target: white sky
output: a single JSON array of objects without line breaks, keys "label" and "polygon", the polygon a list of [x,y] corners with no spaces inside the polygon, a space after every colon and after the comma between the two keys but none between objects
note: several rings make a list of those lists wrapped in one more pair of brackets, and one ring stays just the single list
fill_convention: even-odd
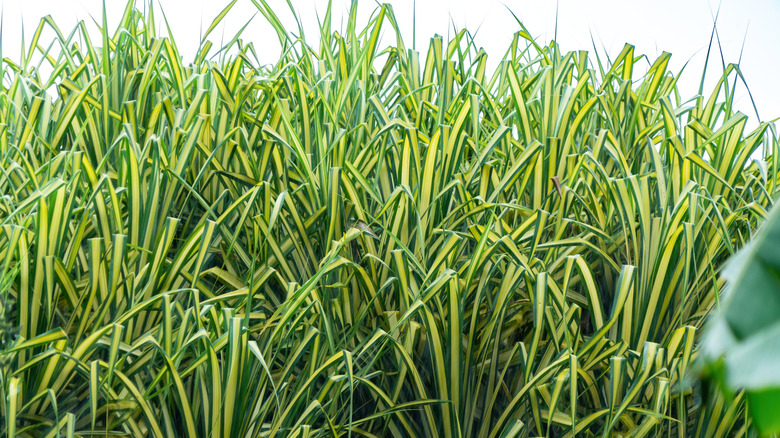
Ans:
[{"label": "white sky", "polygon": [[[673,54],[670,66],[675,73],[690,60],[680,82],[684,99],[693,96],[697,91],[716,12],[721,7],[717,26],[725,62],[740,64],[763,121],[780,117],[780,88],[777,76],[780,69],[780,0],[560,0],[557,7],[557,39],[564,50],[593,50],[591,34],[600,52],[605,48],[614,58],[627,41],[637,46],[636,54],[646,54],[652,62],[663,50]],[[512,9],[538,41],[545,43],[554,38],[556,21],[556,1],[534,0],[416,0],[417,50],[425,51],[429,38],[436,33],[447,36],[453,24],[476,32],[477,44],[485,48],[494,64],[502,57],[518,27],[506,7]],[[3,13],[2,49],[4,57],[18,60],[22,29],[28,41],[43,15],[50,14],[63,32],[67,34],[79,19],[86,21],[90,29],[96,30],[91,17],[100,22],[102,0],[0,0]],[[185,61],[193,58],[202,31],[229,1],[190,0],[155,0],[156,11],[162,5]],[[279,51],[276,36],[261,14],[257,14],[242,35],[245,41],[253,41],[263,62],[273,62]],[[258,11],[250,0],[239,0],[220,26],[209,38],[218,46],[222,37],[228,39]],[[328,0],[289,0],[297,10],[309,39],[317,33],[317,11],[323,15]],[[388,0],[394,9],[408,47],[412,46],[413,0]],[[106,0],[109,26],[113,32],[126,3],[122,0]],[[755,113],[744,86],[737,84],[737,108],[755,120]],[[712,86],[720,75],[722,63],[716,44],[711,55],[707,84]],[[334,9],[333,24],[338,29],[349,8],[349,0],[333,0]],[[285,0],[267,0],[292,30],[293,21]],[[359,14],[365,21],[378,3],[374,1],[360,0]],[[157,23],[164,28],[162,17],[158,12]],[[49,43],[50,34],[44,34],[43,42]],[[145,0],[136,0],[140,8]]]}]

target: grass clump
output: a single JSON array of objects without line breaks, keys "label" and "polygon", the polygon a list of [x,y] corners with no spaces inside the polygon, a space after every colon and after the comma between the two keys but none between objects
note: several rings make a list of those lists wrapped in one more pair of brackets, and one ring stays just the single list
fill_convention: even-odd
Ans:
[{"label": "grass clump", "polygon": [[[66,35],[47,17],[39,26],[56,30],[54,44],[43,44],[38,31],[19,63],[4,59],[0,113],[0,264],[14,306],[8,315],[19,333],[5,353],[13,355],[2,376],[6,436],[74,436],[108,432],[130,436],[468,436],[744,436],[750,428],[742,394],[728,399],[692,388],[689,379],[700,329],[719,299],[723,262],[749,240],[766,215],[778,190],[778,145],[773,124],[746,130],[747,117],[731,108],[739,67],[729,66],[711,93],[682,101],[665,53],[639,78],[633,70],[641,61],[630,44],[612,61],[581,52],[562,53],[554,42],[540,47],[521,26],[494,73],[466,30],[447,41],[435,36],[424,54],[406,48],[390,6],[380,6],[361,30],[353,1],[345,32],[331,32],[330,8],[321,22],[319,46],[310,47],[287,31],[263,0],[254,4],[276,29],[284,51],[273,67],[258,65],[255,45],[235,38],[217,50],[204,40],[193,62],[184,64],[173,39],[156,35],[157,12],[150,5],[144,15],[129,1],[117,29],[110,33],[104,15],[101,40],[91,40],[83,23]],[[389,47],[378,46],[381,32],[397,37]]]}]

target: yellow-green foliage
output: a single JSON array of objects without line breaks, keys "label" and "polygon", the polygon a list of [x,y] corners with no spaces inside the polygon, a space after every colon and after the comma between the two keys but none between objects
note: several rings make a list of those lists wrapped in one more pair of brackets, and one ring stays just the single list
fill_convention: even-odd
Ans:
[{"label": "yellow-green foliage", "polygon": [[[193,62],[183,61],[173,40],[155,35],[159,13],[149,4],[145,16],[129,2],[117,29],[91,41],[84,24],[65,34],[44,18],[21,60],[4,60],[0,107],[0,270],[5,323],[18,329],[2,351],[2,432],[7,436],[68,436],[107,431],[136,437],[357,436],[427,437],[594,436],[741,436],[748,431],[742,394],[730,400],[698,391],[688,380],[701,326],[717,302],[722,264],[755,233],[778,190],[778,145],[772,124],[746,131],[746,115],[732,111],[732,87],[741,75],[730,65],[712,93],[682,102],[665,53],[641,76],[632,70],[641,61],[630,44],[612,61],[533,42],[522,24],[495,73],[486,68],[487,56],[464,30],[448,41],[436,36],[423,54],[405,48],[390,6],[379,7],[362,30],[357,22],[354,2],[344,31],[331,32],[330,11],[323,17],[319,45],[311,48],[284,29],[264,0],[254,4],[276,29],[284,49],[276,65],[262,68],[256,60],[257,45],[234,38],[218,52],[205,40]],[[38,38],[47,26],[58,32],[53,45]],[[378,47],[380,33],[395,39],[391,47]]]}]

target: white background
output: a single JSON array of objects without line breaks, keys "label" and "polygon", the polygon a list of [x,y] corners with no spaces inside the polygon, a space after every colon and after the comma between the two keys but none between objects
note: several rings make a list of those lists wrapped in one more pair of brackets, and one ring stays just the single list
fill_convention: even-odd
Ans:
[{"label": "white background", "polygon": [[[721,74],[723,63],[739,63],[763,121],[780,117],[780,88],[777,83],[780,72],[780,0],[659,0],[647,1],[625,0],[562,0],[558,2],[539,0],[416,0],[416,45],[418,50],[425,52],[430,37],[437,33],[446,36],[452,33],[452,27],[465,28],[476,34],[477,44],[485,48],[494,65],[504,54],[515,32],[519,29],[508,7],[520,18],[538,42],[545,43],[555,38],[557,20],[557,40],[564,50],[595,50],[617,56],[626,41],[637,46],[636,54],[646,54],[650,63],[663,51],[672,52],[671,69],[676,73],[687,63],[679,85],[684,98],[694,97],[698,89],[716,14],[720,50],[715,39],[710,57],[706,84],[712,86]],[[96,22],[101,22],[102,0],[0,0],[3,16],[2,45],[3,55],[16,61],[19,57],[22,31],[28,42],[43,15],[50,14],[63,32],[67,34],[79,20],[84,20],[90,30],[97,32]],[[154,0],[160,34],[166,34],[160,7],[164,11],[185,61],[191,60],[199,43],[201,34],[229,2],[201,0]],[[263,62],[272,63],[278,55],[278,41],[271,27],[250,0],[238,0],[219,28],[208,37],[218,46],[223,38],[228,41],[240,27],[249,22],[241,38],[253,42]],[[328,0],[290,0],[298,13],[309,39],[317,34],[317,16],[323,16]],[[407,47],[412,47],[413,0],[389,0],[395,11]],[[109,28],[113,32],[126,4],[124,0],[106,0]],[[737,108],[756,121],[756,115],[744,86],[740,83],[737,87]],[[267,0],[291,31],[296,28],[285,0]],[[349,7],[349,0],[333,0],[333,26],[340,30]],[[377,5],[374,1],[360,0],[359,15],[365,21]],[[44,33],[43,42],[48,43],[54,34]],[[100,38],[95,34],[92,41],[99,46]],[[137,7],[142,8],[145,0],[137,0]]]}]

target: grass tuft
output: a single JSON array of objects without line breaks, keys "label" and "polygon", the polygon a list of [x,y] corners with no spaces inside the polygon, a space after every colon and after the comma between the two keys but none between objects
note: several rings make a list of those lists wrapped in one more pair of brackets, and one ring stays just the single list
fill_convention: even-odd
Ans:
[{"label": "grass tuft", "polygon": [[[633,72],[640,58],[628,44],[615,60],[596,59],[586,52],[563,53],[554,42],[540,47],[522,27],[493,73],[468,31],[431,39],[424,53],[406,49],[391,7],[380,5],[368,23],[358,23],[355,1],[344,31],[330,30],[330,8],[322,22],[318,47],[308,47],[283,26],[265,0],[255,0],[259,13],[275,27],[284,50],[272,68],[256,64],[255,45],[237,36],[218,48],[207,39],[228,8],[208,27],[194,63],[184,63],[173,40],[157,36],[151,3],[146,16],[129,2],[117,29],[110,32],[104,15],[100,39],[91,38],[83,24],[63,34],[49,17],[40,22],[21,62],[4,59],[0,104],[0,255],[3,314],[19,334],[1,348],[4,436],[84,436],[96,433],[138,437],[375,436],[511,437],[544,436],[745,436],[750,428],[742,392],[730,398],[701,391],[689,382],[700,331],[723,289],[723,264],[756,233],[778,194],[778,144],[774,125],[765,123],[748,132],[746,116],[732,110],[731,84],[741,74],[729,65],[714,90],[683,101],[664,53],[642,77]],[[58,35],[51,44],[38,39],[48,26]],[[397,36],[388,48],[378,44],[381,33]]]}]

